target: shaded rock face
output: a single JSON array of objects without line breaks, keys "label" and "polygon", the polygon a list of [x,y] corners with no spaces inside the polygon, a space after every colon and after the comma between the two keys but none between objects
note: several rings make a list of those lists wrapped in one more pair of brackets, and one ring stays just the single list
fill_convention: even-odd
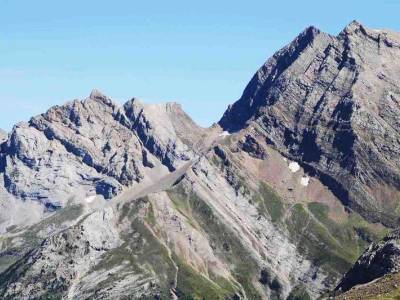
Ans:
[{"label": "shaded rock face", "polygon": [[357,261],[354,265],[344,276],[335,290],[341,292],[345,292],[358,285],[367,283],[391,273],[396,273],[400,272],[400,231],[397,230],[383,239],[383,240],[378,243],[372,243],[369,247]]},{"label": "shaded rock face", "polygon": [[280,151],[298,161],[321,178],[345,204],[350,206],[374,221],[381,221],[394,227],[399,221],[392,211],[396,209],[397,201],[391,202],[388,198],[398,199],[400,186],[400,137],[398,129],[400,124],[400,76],[400,66],[397,62],[400,56],[400,35],[389,31],[367,29],[357,22],[352,22],[337,37],[326,34],[313,27],[308,28],[291,43],[279,51],[262,66],[254,76],[246,88],[241,98],[226,111],[219,123],[224,129],[233,132],[249,126],[261,128],[268,139]]},{"label": "shaded rock face", "polygon": [[260,145],[255,138],[250,135],[245,136],[245,140],[240,142],[239,145],[243,151],[247,152],[250,155],[256,158],[262,159],[266,159],[266,154],[264,150]]}]

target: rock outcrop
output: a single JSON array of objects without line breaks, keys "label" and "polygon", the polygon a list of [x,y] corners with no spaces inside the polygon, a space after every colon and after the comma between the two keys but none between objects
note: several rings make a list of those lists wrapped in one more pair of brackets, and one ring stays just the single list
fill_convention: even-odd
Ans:
[{"label": "rock outcrop", "polygon": [[365,284],[389,274],[400,272],[400,231],[397,230],[390,234],[381,241],[376,243],[371,244],[354,265],[344,276],[335,290],[339,292],[345,292],[358,285]]}]

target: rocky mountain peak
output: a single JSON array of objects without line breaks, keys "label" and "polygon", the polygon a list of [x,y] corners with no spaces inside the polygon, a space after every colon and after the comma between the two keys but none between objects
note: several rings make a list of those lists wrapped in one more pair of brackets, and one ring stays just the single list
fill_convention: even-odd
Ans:
[{"label": "rocky mountain peak", "polygon": [[[400,137],[398,132],[400,108],[397,103],[400,96],[400,64],[396,63],[400,56],[397,35],[389,31],[368,29],[358,22],[354,20],[336,37],[323,33],[312,27],[307,28],[292,42],[273,55],[256,73],[247,86],[241,98],[227,109],[219,124],[224,130],[232,132],[248,127],[261,128],[270,141],[279,151],[307,165],[311,172],[317,173],[342,201],[371,218],[394,224],[398,221],[390,209],[381,207],[383,199],[376,201],[380,196],[371,190],[381,190],[383,194],[392,193],[397,195],[400,187]],[[372,155],[376,158],[374,164],[369,164]]]},{"label": "rocky mountain peak", "polygon": [[100,98],[107,98],[104,94],[97,89],[93,89],[91,92],[89,97],[93,99]]},{"label": "rocky mountain peak", "polygon": [[295,39],[291,44],[301,41],[303,43],[311,43],[317,35],[321,34],[322,33],[321,30],[316,27],[312,25],[302,31]]},{"label": "rocky mountain peak", "polygon": [[[64,206],[74,187],[85,185],[88,193],[97,193],[108,199],[116,195],[125,187],[141,183],[152,168],[159,169],[159,173],[173,171],[192,157],[194,152],[192,147],[201,136],[202,130],[186,115],[178,104],[145,104],[135,98],[121,106],[97,90],[93,90],[87,99],[69,102],[63,105],[50,108],[47,112],[32,118],[28,123],[22,123],[14,127],[7,142],[2,148],[1,158],[1,169],[4,173],[5,187],[10,194],[20,198],[39,201],[52,208]],[[24,178],[32,178],[28,185]]]},{"label": "rocky mountain peak", "polygon": [[245,127],[248,122],[257,116],[261,107],[271,105],[274,101],[274,97],[268,99],[265,94],[272,88],[275,82],[279,82],[282,77],[298,59],[304,52],[314,52],[315,43],[317,43],[317,49],[319,43],[325,43],[324,41],[329,39],[329,35],[322,32],[314,26],[310,26],[304,30],[289,44],[278,51],[270,58],[266,62],[256,73],[246,87],[241,98],[232,105],[230,105],[219,122],[222,127],[229,131],[237,131]]},{"label": "rocky mountain peak", "polygon": [[90,94],[89,98],[93,100],[97,100],[102,101],[106,104],[110,103],[111,101],[112,100],[98,90],[97,89],[93,89]]}]

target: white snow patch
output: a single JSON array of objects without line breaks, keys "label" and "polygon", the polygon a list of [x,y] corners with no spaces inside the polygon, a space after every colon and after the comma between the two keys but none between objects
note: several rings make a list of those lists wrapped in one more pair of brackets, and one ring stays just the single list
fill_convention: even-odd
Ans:
[{"label": "white snow patch", "polygon": [[90,203],[91,203],[95,200],[96,196],[94,195],[90,196],[89,195],[86,199],[85,197],[85,202]]},{"label": "white snow patch", "polygon": [[301,185],[306,186],[308,186],[310,178],[311,177],[303,176],[300,181]]},{"label": "white snow patch", "polygon": [[297,172],[300,168],[300,165],[296,162],[290,162],[288,168],[289,166],[289,168],[293,173]]},{"label": "white snow patch", "polygon": [[222,137],[228,136],[231,134],[227,131],[223,131],[223,132],[218,135]]}]

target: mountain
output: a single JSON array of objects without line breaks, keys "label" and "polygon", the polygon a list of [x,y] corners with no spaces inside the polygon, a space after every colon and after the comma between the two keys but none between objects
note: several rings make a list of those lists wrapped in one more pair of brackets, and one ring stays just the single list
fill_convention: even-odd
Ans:
[{"label": "mountain", "polygon": [[396,211],[400,194],[400,153],[399,143],[400,137],[398,129],[400,124],[400,66],[397,62],[400,52],[400,34],[384,30],[370,30],[354,20],[336,38],[321,32],[313,27],[309,27],[290,44],[278,52],[261,67],[251,80],[240,99],[228,109],[219,123],[224,129],[233,132],[247,126],[259,127],[273,146],[284,155],[302,163],[309,173],[315,174],[329,187],[342,202],[373,222],[383,222],[388,226],[395,227],[399,224]]},{"label": "mountain", "polygon": [[371,242],[377,242],[398,224],[400,144],[399,129],[399,51],[400,39],[398,34],[385,30],[371,30],[354,21],[336,37],[321,32],[313,27],[308,28],[266,62],[256,73],[237,102],[230,106],[218,123],[209,128],[201,128],[175,103],[147,105],[134,98],[121,106],[95,89],[88,98],[56,106],[24,123],[18,123],[0,143],[0,297],[4,299],[112,299],[312,299],[329,294]]}]

